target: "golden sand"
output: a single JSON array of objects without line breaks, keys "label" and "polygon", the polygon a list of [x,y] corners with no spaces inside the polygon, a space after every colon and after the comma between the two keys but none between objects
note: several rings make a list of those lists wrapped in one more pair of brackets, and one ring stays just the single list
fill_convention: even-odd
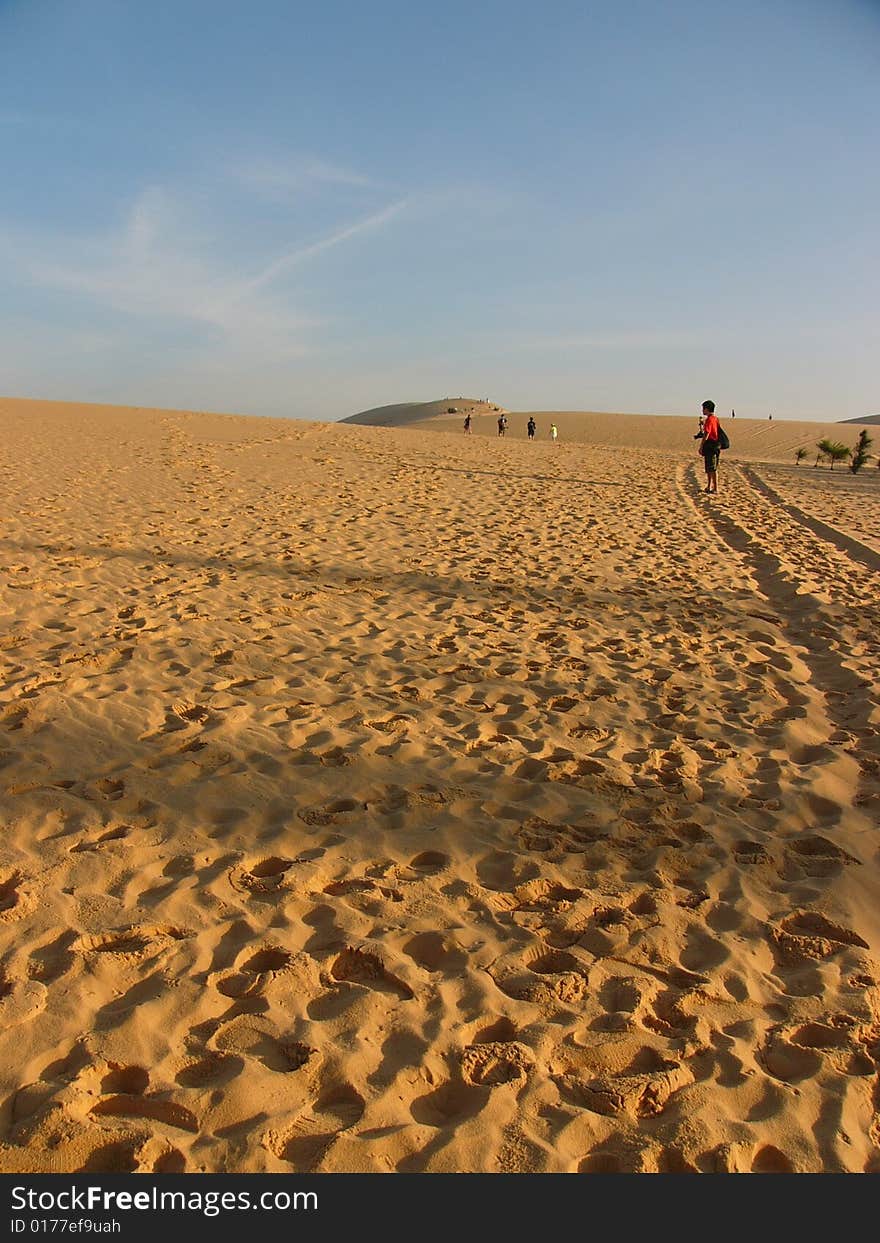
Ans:
[{"label": "golden sand", "polygon": [[401,429],[0,401],[3,455],[0,563],[0,964],[0,1171],[859,1171],[880,1169],[880,909],[877,874],[880,803],[880,470],[812,469],[736,419],[717,497],[705,498],[689,420],[556,417],[562,440],[524,443],[518,414],[506,438],[462,434],[458,421]]}]

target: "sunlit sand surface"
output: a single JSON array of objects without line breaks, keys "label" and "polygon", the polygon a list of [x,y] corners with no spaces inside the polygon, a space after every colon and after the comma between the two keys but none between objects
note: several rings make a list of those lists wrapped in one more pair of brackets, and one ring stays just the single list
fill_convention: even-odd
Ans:
[{"label": "sunlit sand surface", "polygon": [[[793,453],[828,434],[823,426],[732,422],[718,497],[705,498],[691,419],[546,414],[532,444],[517,413],[501,440],[487,411],[467,438],[458,418],[387,428],[2,400],[2,531],[0,535],[0,1078],[2,1171],[880,1172],[880,907],[877,874],[880,809],[880,471],[795,467]],[[836,425],[836,438],[854,443],[859,428]]]}]

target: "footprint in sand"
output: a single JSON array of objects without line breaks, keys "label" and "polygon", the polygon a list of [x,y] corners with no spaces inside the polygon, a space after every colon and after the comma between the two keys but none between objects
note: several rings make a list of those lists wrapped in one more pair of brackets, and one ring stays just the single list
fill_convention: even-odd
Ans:
[{"label": "footprint in sand", "polygon": [[456,1126],[462,1122],[479,1114],[488,1103],[489,1086],[460,1081],[448,1081],[426,1094],[413,1100],[409,1110],[416,1122],[438,1129]]},{"label": "footprint in sand", "polygon": [[48,994],[45,985],[31,978],[20,980],[11,977],[0,967],[0,1025],[5,1029],[32,1018],[45,1008]]},{"label": "footprint in sand", "polygon": [[0,869],[0,922],[8,922],[22,917],[33,905],[33,897],[28,891],[26,885],[26,878],[21,872],[14,868]]},{"label": "footprint in sand", "polygon": [[269,856],[245,865],[240,863],[229,872],[229,881],[233,888],[240,892],[255,896],[272,896],[287,887],[286,874],[293,865],[293,860],[277,856]]},{"label": "footprint in sand", "polygon": [[292,957],[290,952],[277,946],[269,945],[261,948],[243,960],[234,971],[219,975],[213,980],[215,988],[224,996],[234,999],[259,995],[277,974],[284,972],[291,965]]},{"label": "footprint in sand", "polygon": [[415,723],[413,718],[405,714],[396,714],[384,720],[365,720],[364,725],[377,731],[387,734],[395,734],[404,732]]},{"label": "footprint in sand", "polygon": [[342,767],[351,765],[353,761],[352,757],[340,746],[336,746],[318,755],[321,764],[328,767]]},{"label": "footprint in sand", "polygon": [[207,1055],[184,1063],[176,1074],[175,1081],[183,1087],[200,1090],[205,1088],[225,1085],[237,1078],[244,1068],[245,1064],[243,1059],[232,1054],[208,1053]]},{"label": "footprint in sand", "polygon": [[608,1015],[616,1014],[633,1015],[641,1006],[643,999],[642,989],[634,978],[616,976],[608,978],[601,986],[598,993],[598,999],[603,1008]]},{"label": "footprint in sand", "polygon": [[325,826],[341,821],[347,822],[351,820],[353,813],[364,811],[364,805],[353,799],[347,798],[314,807],[301,809],[297,813],[298,817],[306,824],[312,826]]},{"label": "footprint in sand", "polygon": [[534,1055],[528,1047],[516,1041],[487,1041],[469,1046],[461,1053],[461,1067],[462,1077],[467,1083],[491,1087],[512,1082],[524,1082],[534,1066]]},{"label": "footprint in sand", "polygon": [[419,853],[410,860],[409,867],[419,877],[425,877],[439,874],[450,866],[451,860],[449,856],[441,852],[429,850]]},{"label": "footprint in sand", "polygon": [[764,1145],[757,1150],[752,1160],[751,1167],[751,1172],[776,1174],[785,1173],[792,1173],[796,1170],[789,1158],[779,1149],[772,1145]]},{"label": "footprint in sand", "polygon": [[487,970],[497,986],[505,995],[514,999],[554,1007],[575,1005],[582,1000],[586,990],[586,967],[577,957],[563,950],[554,950],[539,945],[531,949],[520,964],[510,961],[491,965]]},{"label": "footprint in sand", "polygon": [[426,971],[433,973],[441,973],[448,976],[460,975],[466,970],[468,961],[467,953],[440,932],[427,931],[414,935],[403,947],[404,952]]},{"label": "footprint in sand", "polygon": [[184,700],[172,704],[172,712],[175,717],[186,724],[202,724],[208,720],[211,715],[209,709],[203,705]]},{"label": "footprint in sand", "polygon": [[736,862],[742,864],[765,864],[772,863],[772,857],[762,844],[756,842],[743,840],[734,844],[733,851]]},{"label": "footprint in sand", "polygon": [[802,868],[810,874],[823,876],[836,874],[844,867],[850,865],[859,865],[860,861],[826,838],[818,835],[809,835],[785,843],[785,850],[796,857]]},{"label": "footprint in sand", "polygon": [[584,894],[584,890],[567,887],[541,878],[517,887],[513,894],[520,910],[547,913],[555,913],[569,910]]},{"label": "footprint in sand", "polygon": [[22,728],[29,715],[29,710],[25,705],[18,704],[9,707],[5,709],[0,717],[0,724],[10,732],[18,730]]},{"label": "footprint in sand", "polygon": [[339,1135],[349,1130],[359,1122],[365,1110],[365,1100],[352,1084],[346,1083],[325,1090],[314,1102],[290,1127],[282,1131],[267,1130],[262,1137],[263,1146],[279,1159],[289,1163],[298,1171],[307,1172],[317,1167]]},{"label": "footprint in sand", "polygon": [[342,898],[354,909],[373,915],[379,915],[384,911],[388,902],[399,902],[403,900],[403,894],[397,889],[384,886],[371,879],[365,878],[347,878],[331,883],[323,888],[323,892],[328,895]]},{"label": "footprint in sand", "polygon": [[587,1079],[571,1073],[553,1076],[564,1100],[570,1104],[606,1116],[627,1115],[638,1119],[653,1118],[664,1112],[673,1097],[680,1089],[693,1082],[693,1072],[682,1063],[665,1058],[656,1050],[647,1046],[636,1054],[628,1067],[618,1074]]},{"label": "footprint in sand", "polygon": [[679,990],[675,989],[660,993],[650,1006],[650,1012],[640,1019],[646,1029],[669,1039],[679,1039],[685,1037],[692,1037],[696,1034],[698,1021],[697,1016],[687,1013],[683,1007],[685,999]]},{"label": "footprint in sand", "polygon": [[518,887],[538,877],[540,872],[536,864],[523,859],[521,855],[500,851],[494,851],[482,857],[477,863],[476,870],[479,883],[486,889],[497,892],[513,893]]},{"label": "footprint in sand", "polygon": [[243,1014],[222,1025],[209,1041],[212,1047],[211,1058],[219,1057],[224,1062],[229,1059],[236,1063],[249,1058],[259,1062],[268,1069],[283,1075],[289,1075],[307,1068],[311,1073],[321,1062],[321,1054],[316,1048],[278,1032],[271,1020],[261,1015]]},{"label": "footprint in sand", "polygon": [[635,916],[650,917],[658,914],[658,906],[655,896],[649,891],[645,891],[633,900],[628,907],[629,912]]},{"label": "footprint in sand", "polygon": [[200,1129],[195,1115],[190,1110],[170,1099],[164,1091],[148,1092],[151,1077],[146,1069],[138,1065],[128,1065],[112,1062],[96,1064],[86,1064],[77,1074],[75,1085],[87,1099],[97,1093],[100,1099],[88,1109],[88,1115],[94,1118],[112,1116],[150,1120],[193,1133]]},{"label": "footprint in sand", "polygon": [[194,932],[185,928],[169,924],[165,925],[134,925],[105,934],[80,936],[72,948],[84,955],[105,955],[109,957],[142,958],[162,952],[180,941],[195,936]]},{"label": "footprint in sand", "polygon": [[125,783],[121,780],[114,780],[109,778],[105,778],[96,783],[96,788],[103,797],[109,801],[115,801],[123,797],[125,790]]},{"label": "footprint in sand", "polygon": [[122,824],[110,827],[106,829],[93,839],[81,841],[69,849],[71,853],[89,852],[99,850],[101,846],[108,843],[125,839],[131,831],[131,826]]},{"label": "footprint in sand", "polygon": [[338,955],[330,967],[330,975],[335,981],[356,984],[382,992],[395,994],[404,1001],[414,999],[414,992],[400,978],[387,971],[380,957],[368,950],[364,950],[348,946]]},{"label": "footprint in sand", "polygon": [[768,935],[784,960],[795,962],[825,959],[847,947],[869,948],[869,944],[854,932],[834,923],[817,912],[801,911],[787,917],[779,925],[770,927]]},{"label": "footprint in sand", "polygon": [[78,939],[78,934],[72,930],[65,930],[53,940],[33,951],[28,961],[27,972],[29,978],[45,984],[49,984],[64,975],[74,965],[75,957],[72,948]]},{"label": "footprint in sand", "polygon": [[194,1133],[199,1131],[199,1124],[195,1115],[187,1108],[161,1096],[155,1097],[130,1095],[122,1093],[108,1096],[96,1103],[88,1112],[94,1117],[105,1116],[122,1116],[156,1121],[168,1126]]}]

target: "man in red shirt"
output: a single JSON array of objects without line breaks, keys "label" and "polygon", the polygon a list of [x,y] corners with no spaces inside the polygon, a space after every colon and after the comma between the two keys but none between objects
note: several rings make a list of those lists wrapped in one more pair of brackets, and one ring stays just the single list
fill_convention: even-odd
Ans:
[{"label": "man in red shirt", "polygon": [[719,443],[719,424],[715,412],[715,402],[708,400],[702,403],[703,435],[701,447],[707,479],[706,493],[717,493],[718,489],[717,480],[717,472],[720,452]]}]

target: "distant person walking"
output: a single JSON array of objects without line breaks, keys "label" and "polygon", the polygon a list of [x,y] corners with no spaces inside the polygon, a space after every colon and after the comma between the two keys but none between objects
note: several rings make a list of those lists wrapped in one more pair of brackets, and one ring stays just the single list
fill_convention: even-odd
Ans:
[{"label": "distant person walking", "polygon": [[464,420],[464,433],[469,435],[471,432],[471,427],[472,417],[469,411]]},{"label": "distant person walking", "polygon": [[550,428],[550,435],[551,441],[556,442],[558,438],[558,431],[557,426],[553,423]]},{"label": "distant person walking", "polygon": [[715,412],[715,403],[709,399],[702,403],[702,415],[703,435],[701,440],[700,451],[703,457],[707,480],[706,493],[717,493],[718,489],[717,473],[720,455],[719,436],[719,424]]},{"label": "distant person walking", "polygon": [[533,417],[530,417],[527,424],[527,435],[529,440],[533,440],[535,437],[537,426]]},{"label": "distant person walking", "polygon": [[499,416],[498,423],[498,436],[502,438],[505,434],[507,425],[507,417],[503,414]]}]

